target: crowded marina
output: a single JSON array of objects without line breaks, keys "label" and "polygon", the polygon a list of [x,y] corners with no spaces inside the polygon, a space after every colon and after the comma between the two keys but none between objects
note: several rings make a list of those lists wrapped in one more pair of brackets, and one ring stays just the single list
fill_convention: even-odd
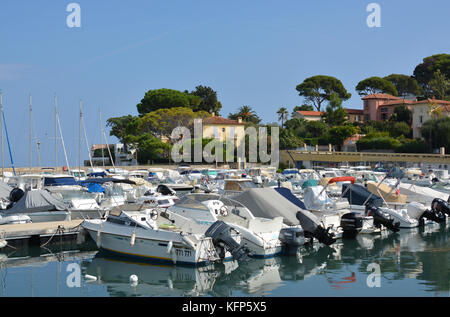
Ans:
[{"label": "crowded marina", "polygon": [[295,257],[310,253],[313,246],[334,246],[345,240],[396,234],[414,229],[438,226],[446,229],[450,215],[448,171],[428,171],[418,168],[355,166],[309,169],[286,168],[282,171],[270,166],[255,166],[242,169],[200,167],[184,165],[156,168],[100,168],[52,173],[47,172],[15,175],[5,172],[0,183],[2,208],[0,212],[1,247],[4,253],[28,245],[46,245],[63,237],[81,243],[92,241],[101,254],[110,254],[138,261],[178,266],[193,266],[198,267],[227,262],[243,263],[280,256]]}]

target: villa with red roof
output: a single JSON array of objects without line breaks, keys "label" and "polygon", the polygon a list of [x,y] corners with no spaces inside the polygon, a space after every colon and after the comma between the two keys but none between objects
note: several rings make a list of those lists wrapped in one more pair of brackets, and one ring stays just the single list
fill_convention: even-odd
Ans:
[{"label": "villa with red roof", "polygon": [[[292,118],[300,118],[309,121],[320,121],[322,116],[323,112],[315,111],[295,111],[297,112],[293,113]],[[345,110],[347,114],[347,120],[351,122],[363,122],[364,120],[364,115],[363,110],[359,109],[353,109],[345,108]]]},{"label": "villa with red roof", "polygon": [[234,139],[237,148],[245,136],[245,124],[240,117],[236,120],[227,119],[220,116],[216,116],[213,112],[212,116],[202,120],[202,132],[203,138],[212,138],[223,141],[227,139]]},{"label": "villa with red roof", "polygon": [[423,123],[431,118],[430,113],[430,109],[431,105],[435,105],[439,110],[440,114],[444,116],[450,116],[450,101],[433,99],[417,100],[410,100],[401,98],[387,94],[371,94],[362,98],[364,106],[364,112],[365,120],[386,121],[393,113],[395,108],[401,105],[405,105],[412,111],[412,122],[411,126],[413,131],[413,138],[419,138],[422,136],[420,130]]}]

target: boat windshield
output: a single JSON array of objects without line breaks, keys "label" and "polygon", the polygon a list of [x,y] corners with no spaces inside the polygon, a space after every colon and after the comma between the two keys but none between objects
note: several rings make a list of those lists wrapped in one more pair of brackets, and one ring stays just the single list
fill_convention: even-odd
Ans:
[{"label": "boat windshield", "polygon": [[60,177],[56,178],[50,177],[52,178],[46,177],[44,180],[44,186],[70,186],[77,185],[76,181],[75,181],[74,177]]},{"label": "boat windshield", "polygon": [[202,210],[209,211],[209,210],[206,206],[195,200],[191,197],[188,195],[187,195],[183,197],[175,204],[176,207],[185,208],[197,209]]}]

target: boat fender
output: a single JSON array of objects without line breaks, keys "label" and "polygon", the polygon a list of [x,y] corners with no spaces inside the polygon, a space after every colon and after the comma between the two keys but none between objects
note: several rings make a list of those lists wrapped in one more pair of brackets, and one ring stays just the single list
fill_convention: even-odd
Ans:
[{"label": "boat fender", "polygon": [[170,240],[167,246],[167,254],[170,254],[172,250],[173,246],[173,242],[171,241]]},{"label": "boat fender", "polygon": [[134,246],[136,237],[136,235],[134,231],[131,236],[130,243],[131,246]]},{"label": "boat fender", "polygon": [[0,242],[0,249],[6,247],[7,243],[7,241],[3,239],[1,239]]},{"label": "boat fender", "polygon": [[96,281],[97,279],[97,277],[90,275],[86,274],[85,277],[86,280],[91,281]]}]

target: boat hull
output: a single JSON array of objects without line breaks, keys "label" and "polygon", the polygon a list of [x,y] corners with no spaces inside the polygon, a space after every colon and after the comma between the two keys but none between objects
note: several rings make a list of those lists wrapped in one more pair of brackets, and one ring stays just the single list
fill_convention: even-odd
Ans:
[{"label": "boat hull", "polygon": [[[102,230],[101,225],[102,219],[94,223],[84,221],[83,226],[88,232],[99,248],[116,254],[133,258],[142,261],[156,262],[175,265],[187,265],[202,266],[210,263],[217,259],[216,257],[211,257],[211,251],[215,250],[213,245],[211,239],[200,240],[200,245],[195,249],[190,248],[184,243],[180,234],[163,230],[156,230],[150,233],[142,232],[146,230],[136,230],[136,236],[133,244],[131,243],[132,239],[132,231],[126,232],[123,228],[119,228],[113,233],[110,229]],[[172,241],[172,248],[169,246]],[[98,233],[100,229],[100,236]]]}]

